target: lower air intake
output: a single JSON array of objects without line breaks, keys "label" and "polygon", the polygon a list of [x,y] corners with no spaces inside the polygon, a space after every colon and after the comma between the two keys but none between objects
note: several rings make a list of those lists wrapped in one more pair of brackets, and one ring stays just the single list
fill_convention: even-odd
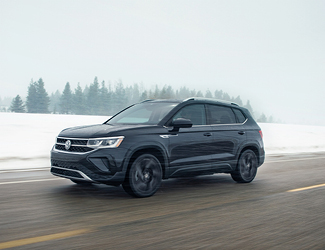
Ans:
[{"label": "lower air intake", "polygon": [[53,167],[51,169],[51,173],[55,175],[57,175],[63,177],[70,178],[85,179],[79,172],[70,170],[69,169],[65,169]]}]

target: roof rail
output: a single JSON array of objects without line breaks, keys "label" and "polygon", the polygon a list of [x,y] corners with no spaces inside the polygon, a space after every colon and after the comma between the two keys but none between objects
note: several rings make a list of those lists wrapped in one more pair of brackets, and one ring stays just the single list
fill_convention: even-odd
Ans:
[{"label": "roof rail", "polygon": [[223,103],[225,103],[236,106],[240,106],[237,103],[229,101],[219,99],[213,98],[196,97],[191,97],[189,98],[188,98],[182,101],[183,102],[185,102],[193,100],[209,100],[218,102]]},{"label": "roof rail", "polygon": [[182,101],[184,102],[192,100],[196,100],[195,99],[194,97],[189,97],[191,98],[188,98]]}]

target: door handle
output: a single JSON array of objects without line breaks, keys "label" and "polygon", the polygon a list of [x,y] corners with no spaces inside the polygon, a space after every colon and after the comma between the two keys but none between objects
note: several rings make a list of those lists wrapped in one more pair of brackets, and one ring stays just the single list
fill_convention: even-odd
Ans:
[{"label": "door handle", "polygon": [[246,133],[243,131],[239,131],[238,134],[243,135]]},{"label": "door handle", "polygon": [[208,132],[206,133],[203,134],[203,135],[208,137],[213,135],[211,134],[213,133]]}]

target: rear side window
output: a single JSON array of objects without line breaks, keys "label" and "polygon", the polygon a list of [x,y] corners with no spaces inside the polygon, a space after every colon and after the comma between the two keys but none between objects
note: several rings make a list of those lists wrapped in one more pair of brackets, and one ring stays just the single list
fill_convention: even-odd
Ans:
[{"label": "rear side window", "polygon": [[233,109],[234,112],[237,118],[238,123],[243,123],[246,119],[246,118],[243,114],[239,109]]},{"label": "rear side window", "polygon": [[231,124],[236,123],[236,118],[234,113],[231,108],[217,105],[207,105],[208,112],[209,116],[208,123],[211,124]]}]

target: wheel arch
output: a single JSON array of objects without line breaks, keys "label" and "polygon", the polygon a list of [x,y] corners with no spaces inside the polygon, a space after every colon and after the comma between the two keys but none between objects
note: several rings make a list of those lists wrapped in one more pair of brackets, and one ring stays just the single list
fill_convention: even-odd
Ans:
[{"label": "wheel arch", "polygon": [[127,166],[126,171],[126,175],[127,175],[134,161],[141,155],[146,154],[150,154],[156,157],[160,163],[162,168],[163,175],[163,179],[167,178],[166,174],[167,162],[167,157],[163,150],[160,147],[156,146],[143,146],[145,147],[138,148],[131,152],[129,157],[128,158]]},{"label": "wheel arch", "polygon": [[244,152],[247,150],[252,150],[255,154],[257,158],[258,164],[259,167],[261,165],[260,160],[261,162],[260,157],[260,153],[257,145],[253,144],[248,144],[250,145],[245,145],[240,151],[237,157],[237,162],[236,167],[237,169],[238,161],[238,160],[243,153]]}]

